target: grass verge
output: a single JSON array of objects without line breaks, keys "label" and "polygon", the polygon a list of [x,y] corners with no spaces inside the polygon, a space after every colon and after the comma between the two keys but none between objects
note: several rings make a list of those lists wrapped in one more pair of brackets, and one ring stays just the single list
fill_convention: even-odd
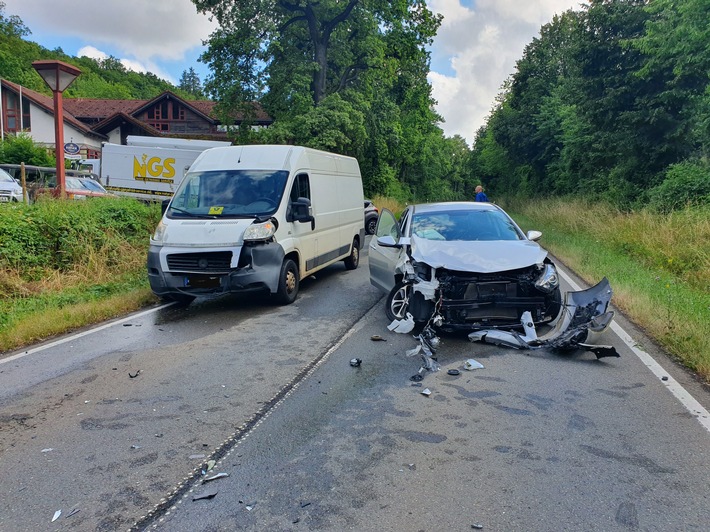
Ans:
[{"label": "grass verge", "polygon": [[705,382],[710,382],[710,241],[710,208],[691,208],[664,215],[648,212],[622,213],[608,206],[567,200],[542,200],[522,203],[510,202],[504,206],[524,230],[537,229],[544,233],[542,245],[589,283],[594,284],[606,275],[615,291],[612,303],[643,329],[678,361],[698,374]]}]

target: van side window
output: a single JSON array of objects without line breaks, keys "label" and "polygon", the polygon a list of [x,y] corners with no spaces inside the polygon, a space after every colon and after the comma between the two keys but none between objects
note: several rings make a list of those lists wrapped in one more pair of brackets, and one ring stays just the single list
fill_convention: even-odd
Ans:
[{"label": "van side window", "polygon": [[300,197],[308,198],[310,201],[311,197],[309,179],[307,174],[299,174],[295,177],[290,196],[290,201],[296,201]]}]

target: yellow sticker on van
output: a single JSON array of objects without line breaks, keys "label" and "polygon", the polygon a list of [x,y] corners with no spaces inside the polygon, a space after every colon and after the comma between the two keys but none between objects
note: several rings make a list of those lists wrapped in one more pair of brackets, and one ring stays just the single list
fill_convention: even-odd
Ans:
[{"label": "yellow sticker on van", "polygon": [[210,207],[208,214],[211,215],[221,215],[223,211],[224,207],[220,206],[218,207],[212,206],[214,207]]}]

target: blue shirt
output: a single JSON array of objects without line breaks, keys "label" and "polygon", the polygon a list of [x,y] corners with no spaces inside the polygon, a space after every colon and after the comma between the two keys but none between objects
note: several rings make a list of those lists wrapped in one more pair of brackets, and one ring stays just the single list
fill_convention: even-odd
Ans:
[{"label": "blue shirt", "polygon": [[481,191],[476,194],[475,199],[476,202],[488,202],[488,200],[487,195],[483,192]]}]

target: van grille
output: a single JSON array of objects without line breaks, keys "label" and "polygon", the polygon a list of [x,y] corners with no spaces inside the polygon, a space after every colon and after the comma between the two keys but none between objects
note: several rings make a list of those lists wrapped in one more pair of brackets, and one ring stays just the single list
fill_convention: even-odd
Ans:
[{"label": "van grille", "polygon": [[223,273],[229,272],[232,256],[232,251],[226,251],[222,252],[192,253],[171,254],[167,256],[168,267],[170,271]]}]

